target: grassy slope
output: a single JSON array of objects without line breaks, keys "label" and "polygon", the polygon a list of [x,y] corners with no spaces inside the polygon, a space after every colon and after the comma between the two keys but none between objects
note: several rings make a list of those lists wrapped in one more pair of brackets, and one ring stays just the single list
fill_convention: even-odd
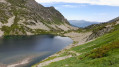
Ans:
[{"label": "grassy slope", "polygon": [[[73,57],[60,61],[52,63],[49,65],[45,67],[66,67],[64,66],[73,67],[119,67],[119,53],[118,55],[119,51],[119,32],[118,28],[119,30],[119,25],[116,25],[113,32],[111,32],[102,36],[98,38],[94,41],[90,42],[86,44],[74,47],[66,51],[70,51],[77,51],[75,52],[82,54],[79,56],[74,55]],[[65,53],[64,55],[68,55],[68,53],[66,52]]]}]

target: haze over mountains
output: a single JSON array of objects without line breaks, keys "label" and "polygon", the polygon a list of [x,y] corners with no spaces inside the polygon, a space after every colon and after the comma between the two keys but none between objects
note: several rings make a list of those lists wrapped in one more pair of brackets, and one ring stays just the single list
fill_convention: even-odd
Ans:
[{"label": "haze over mountains", "polygon": [[99,22],[94,22],[82,20],[69,20],[70,24],[74,26],[83,28],[93,24],[99,24]]}]

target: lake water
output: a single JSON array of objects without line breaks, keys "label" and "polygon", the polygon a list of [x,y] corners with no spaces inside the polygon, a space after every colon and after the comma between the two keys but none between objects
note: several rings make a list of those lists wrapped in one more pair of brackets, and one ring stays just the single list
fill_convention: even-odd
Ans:
[{"label": "lake water", "polygon": [[[16,66],[19,67],[29,67],[34,64],[39,62],[45,58],[59,51],[69,45],[73,42],[70,38],[66,37],[55,36],[51,35],[38,35],[36,36],[5,36],[5,37],[0,39],[0,67],[7,67],[9,64],[9,67],[10,67],[10,65]],[[23,62],[27,64],[26,65],[22,65],[24,64],[21,62],[25,61]],[[18,64],[16,63],[21,63],[18,65],[12,65],[14,64]],[[22,66],[19,66],[20,65]]]}]

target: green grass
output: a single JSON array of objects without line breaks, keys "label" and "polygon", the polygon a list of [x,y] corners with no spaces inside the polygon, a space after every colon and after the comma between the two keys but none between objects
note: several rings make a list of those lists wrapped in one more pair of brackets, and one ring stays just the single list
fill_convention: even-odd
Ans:
[{"label": "green grass", "polygon": [[[113,31],[114,32],[111,32],[100,37],[93,41],[86,44],[74,47],[68,50],[69,52],[69,50],[78,52],[79,53],[83,53],[79,56],[76,56],[63,60],[56,62],[54,62],[44,67],[67,67],[65,66],[70,67],[119,67],[119,32],[118,28],[119,30],[119,25],[116,25]],[[67,50],[64,55],[68,55],[67,52]]]}]

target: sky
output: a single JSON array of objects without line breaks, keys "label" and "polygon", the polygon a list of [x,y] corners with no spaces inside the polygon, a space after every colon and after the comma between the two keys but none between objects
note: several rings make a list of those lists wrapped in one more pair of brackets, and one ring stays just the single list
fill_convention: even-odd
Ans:
[{"label": "sky", "polygon": [[105,22],[115,18],[119,16],[119,0],[36,0],[36,1],[46,7],[54,6],[58,11],[62,13],[65,18],[69,20],[83,20],[90,21]]}]

